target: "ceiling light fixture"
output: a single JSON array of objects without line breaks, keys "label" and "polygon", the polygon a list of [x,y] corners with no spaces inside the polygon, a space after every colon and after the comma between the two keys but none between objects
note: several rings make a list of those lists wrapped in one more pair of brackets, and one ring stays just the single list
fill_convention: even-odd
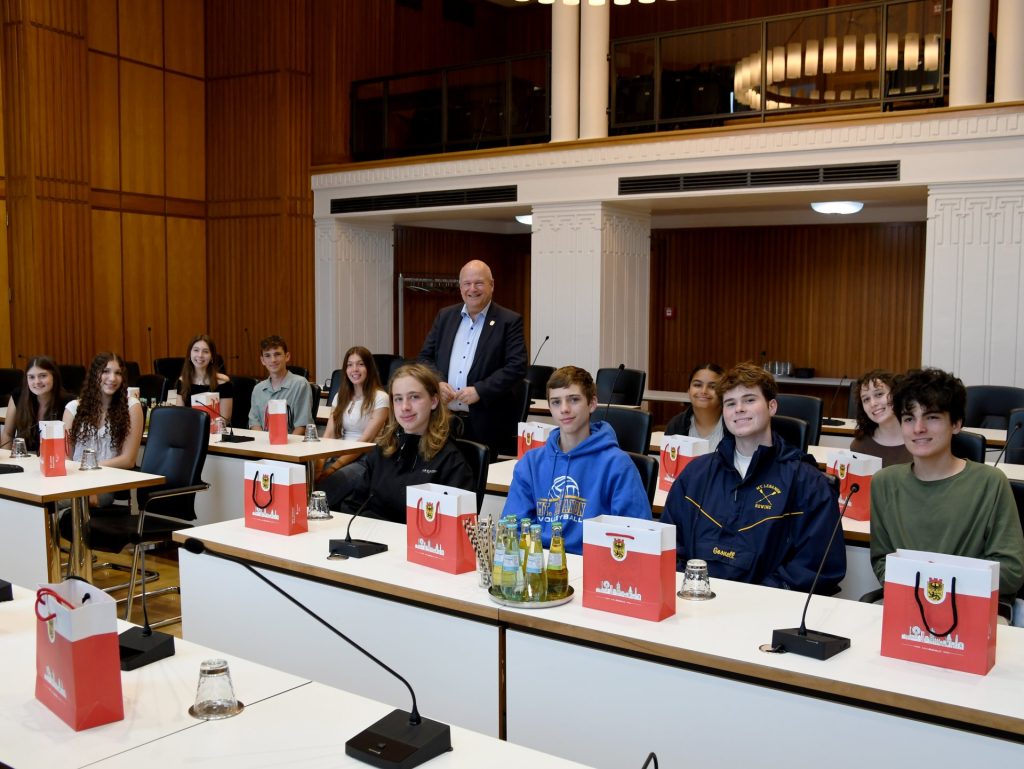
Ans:
[{"label": "ceiling light fixture", "polygon": [[515,220],[521,224],[526,225],[532,225],[532,214],[526,214],[524,215],[516,215]]},{"label": "ceiling light fixture", "polygon": [[812,202],[811,207],[815,212],[823,214],[830,214],[849,215],[859,213],[863,208],[863,202],[857,201],[825,201],[823,202]]}]

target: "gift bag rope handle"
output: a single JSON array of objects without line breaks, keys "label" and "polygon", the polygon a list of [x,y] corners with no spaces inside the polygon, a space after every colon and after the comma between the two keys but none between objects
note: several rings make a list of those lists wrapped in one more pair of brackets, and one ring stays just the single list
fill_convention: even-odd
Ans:
[{"label": "gift bag rope handle", "polygon": [[51,598],[69,609],[75,609],[75,606],[61,595],[49,588],[42,588],[37,591],[37,598],[35,604],[35,612],[38,619],[43,622],[47,622],[56,616],[56,611],[44,617],[40,613],[39,606],[45,602],[47,598]]},{"label": "gift bag rope handle", "polygon": [[440,523],[440,502],[435,502],[436,507],[433,525],[430,531],[424,531],[423,522],[426,518],[425,510],[423,506],[424,502],[423,498],[419,498],[416,508],[417,510],[416,522],[419,533],[429,538],[433,536],[437,533]]},{"label": "gift bag rope handle", "polygon": [[258,469],[254,476],[251,495],[251,499],[256,507],[261,510],[265,510],[273,503],[274,483],[274,473],[270,473],[269,497],[265,505],[261,505],[257,500],[257,491],[260,471]]},{"label": "gift bag rope handle", "polygon": [[925,616],[925,610],[920,595],[920,586],[921,572],[917,571],[915,578],[914,595],[920,614],[923,623],[934,636],[943,637],[947,636],[955,630],[958,624],[958,613],[956,601],[956,576],[952,577],[952,582],[950,591],[952,610],[952,623],[948,630],[943,632],[939,632],[932,628]]}]

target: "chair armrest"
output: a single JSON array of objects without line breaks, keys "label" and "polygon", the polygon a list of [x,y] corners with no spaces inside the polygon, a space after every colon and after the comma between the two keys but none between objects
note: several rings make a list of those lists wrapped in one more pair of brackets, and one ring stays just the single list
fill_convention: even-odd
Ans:
[{"label": "chair armrest", "polygon": [[878,588],[863,595],[859,600],[860,602],[871,603],[875,603],[882,599],[884,594],[884,588]]},{"label": "chair armrest", "polygon": [[183,495],[196,493],[208,490],[211,486],[205,482],[199,484],[171,489],[161,490],[150,493],[147,499],[147,505],[149,501]]}]

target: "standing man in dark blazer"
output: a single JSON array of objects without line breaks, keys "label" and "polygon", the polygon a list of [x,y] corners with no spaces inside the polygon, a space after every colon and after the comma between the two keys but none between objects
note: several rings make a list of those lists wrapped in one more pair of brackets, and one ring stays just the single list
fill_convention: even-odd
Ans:
[{"label": "standing man in dark blazer", "polygon": [[490,446],[492,462],[497,460],[499,447],[513,441],[520,416],[518,398],[527,369],[527,353],[524,340],[522,316],[492,302],[494,283],[490,268],[483,261],[473,260],[464,265],[460,273],[460,289],[464,304],[446,307],[438,313],[418,358],[437,370],[441,378],[441,394],[452,413],[464,423],[463,437]]}]

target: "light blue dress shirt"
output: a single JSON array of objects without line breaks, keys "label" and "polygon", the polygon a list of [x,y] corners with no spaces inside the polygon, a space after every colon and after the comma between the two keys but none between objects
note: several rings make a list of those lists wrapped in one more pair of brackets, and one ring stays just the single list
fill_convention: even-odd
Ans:
[{"label": "light blue dress shirt", "polygon": [[[450,359],[447,382],[457,392],[468,385],[468,373],[472,366],[480,337],[485,324],[487,314],[491,305],[489,304],[479,313],[474,322],[464,304],[461,313],[461,321],[455,336]],[[462,402],[452,401],[448,404],[450,410],[468,412],[468,406]]]}]

